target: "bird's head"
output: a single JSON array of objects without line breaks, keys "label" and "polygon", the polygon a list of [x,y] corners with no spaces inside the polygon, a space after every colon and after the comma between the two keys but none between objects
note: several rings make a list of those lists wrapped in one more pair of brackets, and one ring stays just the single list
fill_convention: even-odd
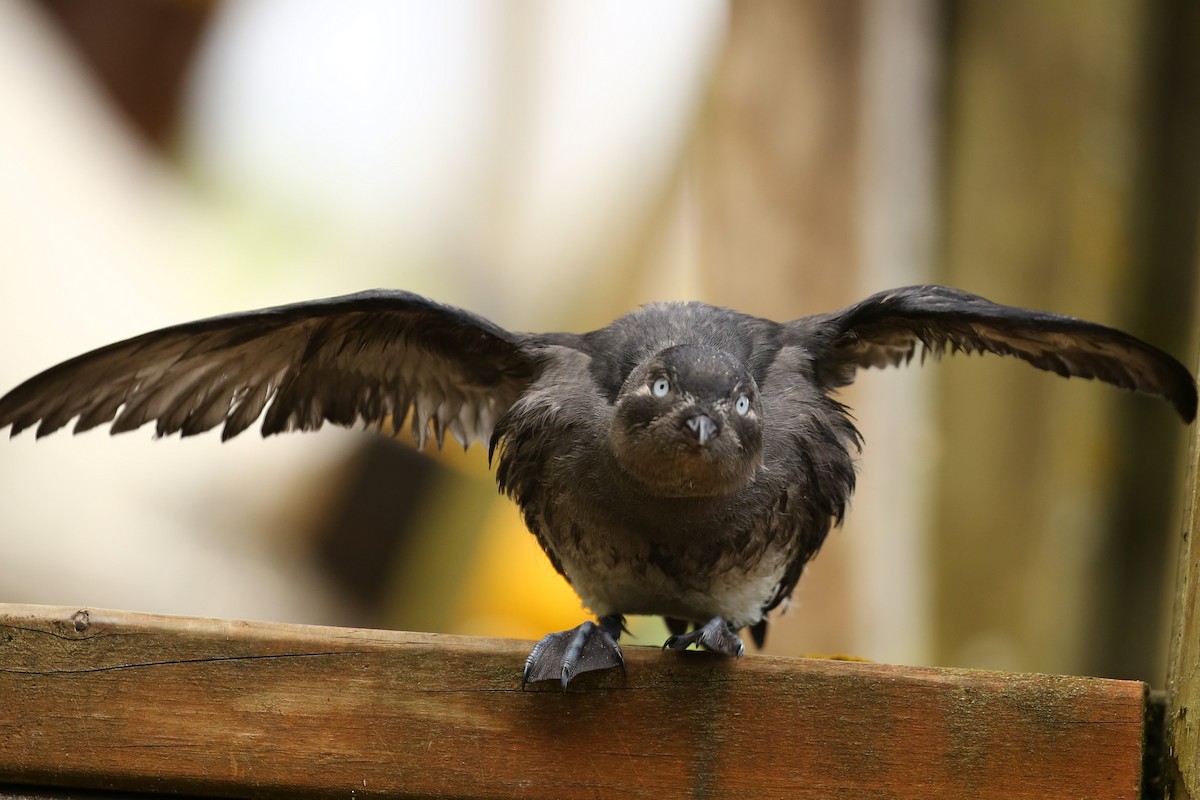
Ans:
[{"label": "bird's head", "polygon": [[762,463],[762,408],[756,383],[742,362],[725,351],[706,346],[685,344],[664,349],[639,364],[625,381],[617,397],[610,441],[620,466],[650,492],[661,496],[696,497],[728,494],[746,486]]}]

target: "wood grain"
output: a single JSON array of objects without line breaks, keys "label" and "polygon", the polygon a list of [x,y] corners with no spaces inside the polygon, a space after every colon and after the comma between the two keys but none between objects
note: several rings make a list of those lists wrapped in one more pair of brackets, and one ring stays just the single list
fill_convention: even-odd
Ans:
[{"label": "wood grain", "polygon": [[1171,800],[1193,800],[1200,797],[1200,544],[1196,541],[1200,534],[1200,425],[1194,425],[1192,430],[1186,498],[1186,509],[1179,541],[1180,550],[1171,638],[1166,725],[1166,776]]},{"label": "wood grain", "polygon": [[628,674],[584,675],[565,695],[549,684],[519,690],[519,672],[530,643],[437,635],[168,617],[92,609],[0,605],[0,782],[255,797],[540,797],[1045,798],[1136,798],[1139,792],[1145,689],[1143,683],[751,656],[735,661],[699,653],[662,653],[653,648],[627,646]]}]

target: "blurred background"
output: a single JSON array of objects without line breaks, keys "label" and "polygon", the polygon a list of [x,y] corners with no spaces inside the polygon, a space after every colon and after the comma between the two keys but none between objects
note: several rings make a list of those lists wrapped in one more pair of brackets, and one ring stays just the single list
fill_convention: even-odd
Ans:
[{"label": "blurred background", "polygon": [[[1189,0],[1013,0],[622,1],[0,0],[0,391],[67,357],[112,341],[191,318],[384,286],[409,289],[480,312],[508,328],[589,330],[650,299],[696,298],[779,319],[839,308],[877,290],[921,281],[945,282],[1006,303],[1055,310],[1126,328],[1194,365],[1197,194],[1200,189],[1200,7]],[[789,612],[774,617],[768,653],[847,654],[880,661],[1103,675],[1163,682],[1188,434],[1164,403],[990,358],[957,358],[923,368],[865,373],[846,395],[867,442],[849,518],[807,570]],[[154,440],[149,429],[113,438],[99,432],[0,442],[0,600],[533,638],[578,624],[586,614],[494,485],[481,449],[419,456],[410,445],[341,429],[272,438]],[[659,646],[666,632],[657,620],[635,620],[631,642]]]}]

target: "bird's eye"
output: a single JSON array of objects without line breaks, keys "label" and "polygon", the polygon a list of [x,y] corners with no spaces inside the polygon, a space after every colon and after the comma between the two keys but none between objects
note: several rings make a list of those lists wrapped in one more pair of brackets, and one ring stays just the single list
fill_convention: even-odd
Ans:
[{"label": "bird's eye", "polygon": [[660,398],[666,396],[670,390],[670,381],[665,377],[660,377],[655,380],[651,386],[653,396]]},{"label": "bird's eye", "polygon": [[735,403],[735,410],[740,416],[744,416],[750,411],[750,400],[747,394],[742,394],[737,399]]}]

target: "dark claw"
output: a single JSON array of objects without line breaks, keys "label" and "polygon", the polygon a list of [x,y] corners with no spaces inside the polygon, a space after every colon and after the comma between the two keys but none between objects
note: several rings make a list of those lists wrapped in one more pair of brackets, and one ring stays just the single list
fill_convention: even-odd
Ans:
[{"label": "dark claw", "polygon": [[744,645],[736,633],[722,617],[716,617],[689,633],[670,636],[663,645],[664,650],[668,648],[681,651],[693,644],[711,651],[733,657],[741,657],[744,653]]},{"label": "dark claw", "polygon": [[618,666],[625,671],[623,655],[617,642],[623,625],[623,619],[618,614],[601,618],[599,624],[588,621],[571,630],[548,634],[537,643],[526,660],[521,683],[522,689],[526,683],[554,679],[559,679],[565,691],[571,680],[579,674]]},{"label": "dark claw", "polygon": [[761,650],[764,647],[768,623],[767,619],[764,618],[750,627],[751,637],[755,644],[757,649]]}]

